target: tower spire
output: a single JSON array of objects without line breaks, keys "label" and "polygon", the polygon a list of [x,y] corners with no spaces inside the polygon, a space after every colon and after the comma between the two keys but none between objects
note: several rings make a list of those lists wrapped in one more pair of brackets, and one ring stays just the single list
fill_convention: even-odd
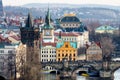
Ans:
[{"label": "tower spire", "polygon": [[46,25],[50,25],[50,19],[51,19],[50,15],[49,6],[48,9],[45,21]]},{"label": "tower spire", "polygon": [[28,16],[28,18],[27,18],[25,27],[33,27],[33,23],[31,13],[29,11]]}]

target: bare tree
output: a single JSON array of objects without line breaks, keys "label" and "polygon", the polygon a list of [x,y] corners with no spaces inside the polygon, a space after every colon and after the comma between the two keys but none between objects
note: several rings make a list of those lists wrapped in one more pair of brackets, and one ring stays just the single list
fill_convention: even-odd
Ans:
[{"label": "bare tree", "polygon": [[41,80],[41,72],[40,74],[41,70],[40,72],[41,68],[39,62],[38,64],[34,63],[30,63],[26,61],[26,46],[22,44],[20,44],[17,50],[16,58],[16,62],[17,72],[19,76],[19,80]]},{"label": "bare tree", "polygon": [[25,49],[26,46],[22,44],[20,44],[17,49],[16,52],[17,52],[16,55],[16,67],[17,79],[18,77],[23,78],[25,68],[25,64],[26,58],[25,59],[26,55],[25,52],[26,54],[26,47]]},{"label": "bare tree", "polygon": [[107,37],[102,37],[100,43],[101,41],[102,52],[103,50],[103,56],[110,56],[111,54],[112,53],[113,53],[115,46],[113,43],[111,38]]}]

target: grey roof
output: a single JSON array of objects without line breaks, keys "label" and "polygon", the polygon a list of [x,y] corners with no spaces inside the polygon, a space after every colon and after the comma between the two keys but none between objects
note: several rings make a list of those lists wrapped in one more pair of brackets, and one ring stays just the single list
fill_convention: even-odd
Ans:
[{"label": "grey roof", "polygon": [[60,22],[64,23],[65,22],[80,22],[80,20],[75,16],[66,16],[62,18]]}]

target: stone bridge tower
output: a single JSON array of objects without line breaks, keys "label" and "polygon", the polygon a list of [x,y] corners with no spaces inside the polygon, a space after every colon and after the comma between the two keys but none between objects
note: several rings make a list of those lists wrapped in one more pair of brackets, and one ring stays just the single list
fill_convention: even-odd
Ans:
[{"label": "stone bridge tower", "polygon": [[[30,13],[29,12],[28,17],[26,21],[26,26],[21,28],[20,30],[21,32],[21,42],[26,45],[26,63],[25,61],[26,65],[26,69],[25,67],[26,71],[27,76],[26,74],[27,77],[26,77],[28,80],[41,80],[37,78],[39,77],[36,78],[32,76],[34,76],[39,75],[40,71],[40,67],[41,69],[40,64],[40,55],[39,57],[40,51],[39,37],[40,35],[39,28],[38,27],[34,27],[33,24],[32,17]],[[31,79],[28,79],[29,78]]]}]

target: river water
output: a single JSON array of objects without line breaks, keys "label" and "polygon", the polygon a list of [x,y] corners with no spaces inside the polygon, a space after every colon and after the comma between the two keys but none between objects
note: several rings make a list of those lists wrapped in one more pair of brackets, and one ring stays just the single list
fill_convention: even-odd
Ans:
[{"label": "river water", "polygon": [[[43,76],[42,80],[59,80],[59,76],[55,74],[43,74]],[[81,76],[77,76],[75,80],[104,80],[99,78],[86,77]],[[118,69],[114,74],[114,80],[120,80],[120,69]],[[103,79],[106,80],[111,80],[109,79]]]}]

